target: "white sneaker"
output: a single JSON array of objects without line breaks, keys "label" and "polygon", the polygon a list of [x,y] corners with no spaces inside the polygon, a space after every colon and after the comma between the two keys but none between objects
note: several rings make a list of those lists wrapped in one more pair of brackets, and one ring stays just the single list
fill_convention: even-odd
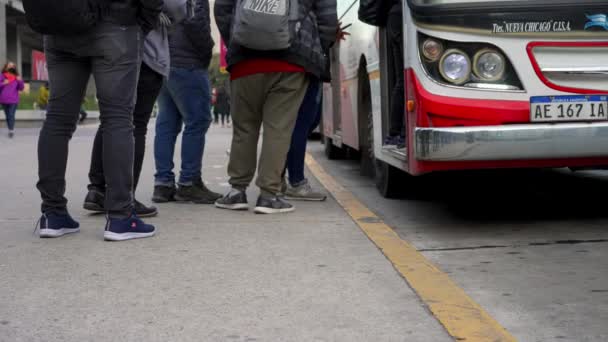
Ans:
[{"label": "white sneaker", "polygon": [[314,190],[309,183],[308,180],[306,180],[296,187],[288,186],[285,192],[285,198],[289,200],[312,201],[325,201],[328,196],[320,192]]}]

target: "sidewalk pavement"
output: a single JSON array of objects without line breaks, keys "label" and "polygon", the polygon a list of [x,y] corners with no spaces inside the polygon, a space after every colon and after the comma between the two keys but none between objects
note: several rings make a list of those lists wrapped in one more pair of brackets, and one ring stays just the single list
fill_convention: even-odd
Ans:
[{"label": "sidewalk pavement", "polygon": [[[71,212],[81,223],[81,233],[54,240],[42,240],[32,234],[39,212],[39,195],[34,186],[37,177],[36,144],[38,129],[20,129],[13,141],[0,134],[0,176],[3,198],[0,202],[0,341],[284,341],[409,341],[433,342],[452,341],[383,255],[367,238],[333,199],[323,203],[297,203],[297,212],[288,215],[262,216],[247,212],[222,211],[211,206],[176,204],[159,205],[160,215],[147,221],[158,226],[159,233],[155,238],[115,243],[103,242],[104,215],[88,215],[81,207],[85,195],[89,157],[96,125],[80,126],[70,146],[67,193]],[[228,189],[226,169],[231,130],[213,127],[208,136],[204,166],[204,179],[212,189],[223,192]],[[148,204],[152,191],[153,159],[151,139],[137,198]],[[248,200],[254,205],[257,189],[251,189]]]}]

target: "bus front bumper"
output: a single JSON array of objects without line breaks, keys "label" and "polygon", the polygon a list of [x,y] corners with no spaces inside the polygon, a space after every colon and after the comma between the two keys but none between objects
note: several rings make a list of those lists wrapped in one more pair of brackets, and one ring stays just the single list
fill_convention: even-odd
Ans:
[{"label": "bus front bumper", "polygon": [[450,162],[455,161],[489,161],[547,159],[582,158],[608,157],[608,122],[595,123],[537,124],[470,127],[431,128],[416,128],[415,133],[415,158],[422,161]]}]

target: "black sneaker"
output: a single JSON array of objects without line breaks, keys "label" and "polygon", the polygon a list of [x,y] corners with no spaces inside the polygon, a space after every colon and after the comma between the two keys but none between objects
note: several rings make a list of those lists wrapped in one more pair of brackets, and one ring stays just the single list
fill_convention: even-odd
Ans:
[{"label": "black sneaker", "polygon": [[138,217],[152,217],[157,215],[158,211],[156,207],[152,206],[147,206],[135,199],[134,204],[134,208],[135,212]]},{"label": "black sneaker", "polygon": [[100,212],[105,212],[105,194],[97,189],[90,189],[85,199],[83,207],[87,210],[99,213]]},{"label": "black sneaker", "polygon": [[157,185],[154,189],[153,198],[152,196],[152,201],[156,203],[163,203],[175,201],[176,188],[173,186],[169,186]]},{"label": "black sneaker", "polygon": [[257,202],[254,212],[258,214],[273,214],[293,212],[296,208],[282,198],[278,196],[274,196],[260,195]]},{"label": "black sneaker", "polygon": [[246,192],[235,189],[232,190],[214,203],[217,208],[233,210],[248,210],[249,208]]},{"label": "black sneaker", "polygon": [[125,219],[116,219],[110,218],[107,222],[104,234],[104,239],[107,241],[122,241],[141,238],[145,238],[154,236],[156,231],[154,225],[145,224],[134,212],[131,216]]},{"label": "black sneaker", "polygon": [[195,182],[193,185],[189,186],[180,185],[175,195],[175,200],[182,202],[192,202],[198,204],[213,204],[217,200],[223,196],[210,190],[206,187],[202,181],[199,182]]},{"label": "black sneaker", "polygon": [[79,223],[72,218],[69,214],[54,214],[50,213],[48,214],[43,214],[39,221],[39,229],[40,227],[39,236],[42,238],[54,238],[62,236],[68,234],[72,233],[76,233],[80,231]]}]

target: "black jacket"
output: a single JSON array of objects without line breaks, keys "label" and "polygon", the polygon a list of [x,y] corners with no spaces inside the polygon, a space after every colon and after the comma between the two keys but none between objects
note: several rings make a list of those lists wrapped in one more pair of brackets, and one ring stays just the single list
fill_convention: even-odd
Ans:
[{"label": "black jacket", "polygon": [[215,43],[211,37],[209,8],[209,4],[208,0],[196,0],[193,16],[172,28],[169,34],[169,42],[171,61],[171,67],[188,68],[195,68],[208,69],[212,55],[212,50]]},{"label": "black jacket", "polygon": [[324,73],[326,62],[326,56],[324,51],[328,51],[330,46],[335,42],[336,34],[338,28],[337,7],[336,0],[298,0],[300,13],[298,18],[302,18],[298,38],[287,51],[259,51],[251,50],[230,42],[231,30],[233,25],[235,5],[237,0],[216,0],[214,10],[216,21],[222,37],[228,47],[227,61],[230,67],[244,60],[258,58],[263,58],[283,60],[303,67],[307,72],[319,77]]},{"label": "black jacket", "polygon": [[121,25],[129,26],[139,24],[144,32],[146,33],[157,27],[159,21],[158,17],[163,7],[163,0],[109,0],[108,6],[103,16],[103,20],[108,21],[115,22]]}]

